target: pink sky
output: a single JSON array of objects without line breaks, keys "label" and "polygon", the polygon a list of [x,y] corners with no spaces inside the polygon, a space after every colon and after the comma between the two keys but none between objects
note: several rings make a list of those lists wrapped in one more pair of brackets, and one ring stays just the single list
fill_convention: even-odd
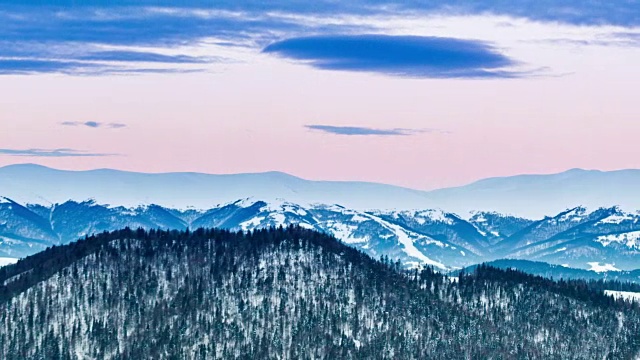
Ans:
[{"label": "pink sky", "polygon": [[[11,149],[47,149],[68,148],[119,155],[95,157],[21,157],[0,155],[0,166],[28,162],[66,169],[110,168],[146,172],[191,171],[213,173],[259,172],[277,170],[310,179],[374,181],[424,189],[461,185],[481,178],[526,173],[553,173],[576,167],[606,170],[640,167],[637,146],[640,123],[638,119],[638,98],[635,89],[640,81],[640,47],[556,44],[535,42],[561,32],[565,36],[588,39],[617,29],[578,27],[521,22],[509,33],[498,27],[499,18],[451,18],[436,19],[443,26],[425,29],[403,22],[385,24],[393,32],[472,37],[497,43],[510,56],[542,70],[539,76],[516,79],[473,80],[435,79],[408,79],[380,75],[319,70],[254,51],[241,50],[234,54],[238,62],[214,65],[208,73],[89,76],[51,75],[3,76],[0,85],[0,147]],[[350,136],[329,134],[304,128],[310,124],[377,128],[438,129],[409,136]],[[65,121],[79,122],[90,121],[127,124],[121,129],[62,126]],[[229,49],[208,47],[189,49],[194,53],[216,54]]]}]

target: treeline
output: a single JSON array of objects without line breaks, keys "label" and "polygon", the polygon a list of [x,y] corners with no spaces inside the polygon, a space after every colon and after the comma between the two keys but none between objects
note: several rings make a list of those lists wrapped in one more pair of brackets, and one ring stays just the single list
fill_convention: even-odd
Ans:
[{"label": "treeline", "polygon": [[490,282],[499,282],[506,286],[513,286],[520,284],[533,288],[554,293],[571,298],[596,306],[621,310],[640,310],[640,304],[636,302],[631,302],[620,299],[616,299],[610,295],[606,295],[604,290],[630,291],[640,292],[640,285],[626,282],[598,280],[563,279],[555,280],[539,276],[532,275],[516,269],[501,269],[489,266],[485,264],[480,264],[469,274],[463,272],[459,274],[459,286],[475,288],[479,283]]},{"label": "treeline", "polygon": [[212,229],[189,231],[124,230],[92,236],[72,244],[52,248],[0,270],[3,297],[0,306],[0,359],[27,359],[331,359],[635,359],[640,353],[640,312],[636,306],[614,301],[580,281],[556,282],[515,271],[506,271],[485,266],[455,279],[428,268],[406,272],[387,258],[377,261],[327,235],[293,226],[260,230],[247,233]]}]

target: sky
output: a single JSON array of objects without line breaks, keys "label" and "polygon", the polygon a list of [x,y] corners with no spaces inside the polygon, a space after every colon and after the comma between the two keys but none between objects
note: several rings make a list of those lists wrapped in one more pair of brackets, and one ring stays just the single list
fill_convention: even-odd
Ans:
[{"label": "sky", "polygon": [[559,172],[573,168],[610,170],[640,167],[636,139],[640,131],[637,88],[640,78],[640,0],[615,1],[578,0],[464,1],[304,1],[150,1],[99,0],[79,2],[70,0],[8,1],[0,3],[0,166],[27,162],[71,170],[109,168],[145,172],[187,171],[213,173],[281,171],[308,179],[373,181],[421,189],[430,189],[461,185],[486,177]]}]

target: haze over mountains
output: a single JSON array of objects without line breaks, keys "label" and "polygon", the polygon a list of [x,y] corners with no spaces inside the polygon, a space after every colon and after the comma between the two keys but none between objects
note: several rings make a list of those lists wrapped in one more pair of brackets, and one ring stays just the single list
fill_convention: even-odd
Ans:
[{"label": "haze over mountains", "polygon": [[[426,192],[373,183],[310,181],[279,173],[212,175],[191,173],[145,174],[106,170],[73,172],[56,170],[36,165],[16,165],[0,168],[0,257],[7,261],[35,253],[52,245],[63,244],[93,234],[128,227],[150,229],[223,228],[235,230],[251,230],[273,226],[296,224],[333,235],[340,240],[376,258],[385,256],[408,267],[428,265],[447,270],[503,258],[543,261],[553,264],[600,271],[638,269],[640,262],[640,213],[616,207],[595,207],[620,203],[631,206],[639,191],[632,185],[639,172],[634,170],[607,173],[575,170],[555,175],[488,179],[463,187]],[[507,215],[512,214],[542,214],[543,210],[529,210],[550,203],[545,213],[552,214],[537,221],[534,217]],[[592,207],[565,208],[562,204],[575,204],[580,201]]]},{"label": "haze over mountains", "polygon": [[106,169],[87,171],[63,171],[29,164],[8,166],[0,169],[0,194],[21,203],[52,204],[65,202],[69,200],[82,201],[93,199],[100,204],[130,207],[146,204],[155,204],[167,207],[183,209],[193,208],[200,209],[208,209],[217,205],[249,197],[267,201],[281,199],[300,204],[320,203],[327,204],[339,204],[346,207],[361,209],[374,208],[424,208],[429,202],[424,192],[393,186],[373,183],[314,181],[305,180],[280,172],[273,172],[249,174],[215,175],[196,173],[177,173],[149,174],[128,172]]},{"label": "haze over mountains", "polygon": [[249,197],[267,201],[281,199],[302,205],[315,204],[336,204],[358,210],[396,209],[401,210],[438,208],[465,217],[472,211],[492,211],[532,219],[541,219],[581,205],[590,209],[615,206],[634,211],[640,209],[640,170],[625,170],[606,172],[576,169],[553,175],[525,175],[481,180],[465,186],[429,191],[420,191],[389,185],[361,182],[313,181],[278,172],[248,174],[216,175],[193,173],[146,174],[104,169],[88,171],[63,171],[36,165],[27,164],[0,167],[0,194],[20,203],[51,204],[92,199],[101,204],[130,207],[146,204],[155,204],[167,207],[183,209],[191,208],[208,209],[217,205]]}]

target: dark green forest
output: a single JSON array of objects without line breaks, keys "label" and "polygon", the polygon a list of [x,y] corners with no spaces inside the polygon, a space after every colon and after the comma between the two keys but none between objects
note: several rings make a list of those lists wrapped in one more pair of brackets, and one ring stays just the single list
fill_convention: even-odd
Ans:
[{"label": "dark green forest", "polygon": [[640,355],[640,311],[639,304],[617,300],[603,294],[602,289],[620,287],[625,284],[577,280],[555,281],[513,270],[502,270],[484,265],[452,278],[428,268],[409,271],[383,257],[378,261],[324,234],[294,226],[242,232],[212,229],[189,231],[123,230],[100,234],[63,246],[56,246],[0,269],[0,359],[8,359],[418,359],[637,359]]}]

